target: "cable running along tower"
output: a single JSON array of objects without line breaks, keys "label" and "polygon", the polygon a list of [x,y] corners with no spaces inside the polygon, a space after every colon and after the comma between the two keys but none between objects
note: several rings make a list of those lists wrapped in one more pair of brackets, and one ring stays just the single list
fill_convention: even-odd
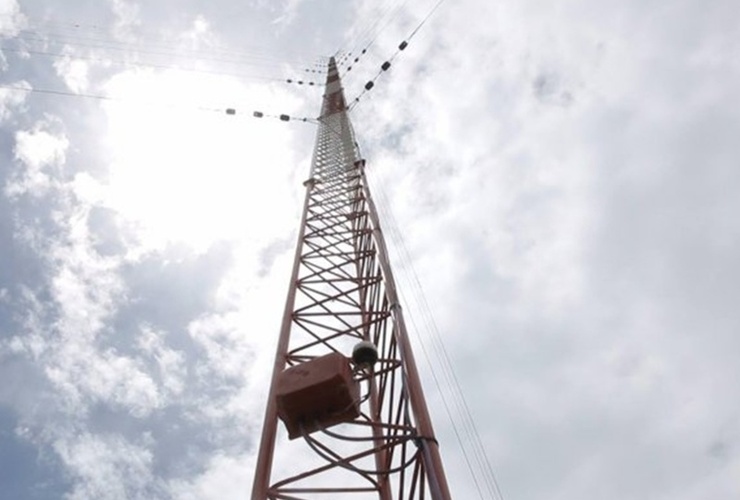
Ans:
[{"label": "cable running along tower", "polygon": [[330,59],[310,176],[304,183],[306,193],[291,279],[276,354],[253,485],[252,500],[336,498],[419,499],[449,500],[450,496],[438,448],[409,340],[378,216],[365,175],[365,161],[360,158],[335,60]]}]

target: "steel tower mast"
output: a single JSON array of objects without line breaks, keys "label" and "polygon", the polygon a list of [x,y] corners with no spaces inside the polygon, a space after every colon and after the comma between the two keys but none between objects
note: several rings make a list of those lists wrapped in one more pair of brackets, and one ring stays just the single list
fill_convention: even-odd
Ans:
[{"label": "steel tower mast", "polygon": [[449,500],[450,494],[409,339],[375,205],[366,182],[365,162],[359,155],[336,62],[330,59],[310,176],[304,183],[306,193],[291,279],[276,354],[253,485],[252,500],[335,498],[424,499]]}]

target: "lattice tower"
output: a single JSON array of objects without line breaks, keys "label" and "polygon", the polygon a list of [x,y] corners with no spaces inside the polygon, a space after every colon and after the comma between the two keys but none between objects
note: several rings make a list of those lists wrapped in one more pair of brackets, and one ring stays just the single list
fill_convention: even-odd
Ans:
[{"label": "lattice tower", "polygon": [[[450,496],[439,452],[419,378],[376,209],[366,178],[365,161],[360,157],[334,58],[330,60],[310,176],[304,183],[306,191],[292,274],[279,338],[253,486],[252,500],[335,498],[423,499],[448,500]],[[372,343],[377,350],[377,363],[364,362],[359,355],[352,359],[353,350],[361,341]]]}]

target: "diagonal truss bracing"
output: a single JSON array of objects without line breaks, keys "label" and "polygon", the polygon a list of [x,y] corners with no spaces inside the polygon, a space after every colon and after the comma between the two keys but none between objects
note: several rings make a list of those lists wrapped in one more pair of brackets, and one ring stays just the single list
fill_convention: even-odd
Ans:
[{"label": "diagonal truss bracing", "polygon": [[[292,275],[277,351],[253,487],[253,500],[327,498],[446,499],[450,497],[408,337],[376,211],[365,176],[365,162],[359,156],[334,58],[330,62],[310,177],[305,183],[306,195]],[[356,369],[354,376],[361,386],[360,416],[352,421],[310,433],[304,432],[301,438],[289,442],[283,439],[275,402],[276,380],[283,370],[333,352],[348,356],[359,341],[370,341],[378,348],[379,359],[372,369]],[[278,441],[284,454],[278,455],[275,448]]]}]

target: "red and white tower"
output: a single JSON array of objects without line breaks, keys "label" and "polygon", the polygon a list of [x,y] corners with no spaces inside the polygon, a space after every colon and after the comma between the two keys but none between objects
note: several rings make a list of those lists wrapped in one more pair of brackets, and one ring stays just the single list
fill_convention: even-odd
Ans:
[{"label": "red and white tower", "polygon": [[450,495],[408,335],[375,205],[365,176],[365,161],[360,158],[334,57],[330,61],[310,175],[304,183],[306,194],[293,267],[272,375],[252,493],[252,500],[335,498],[423,499],[448,500]]}]

